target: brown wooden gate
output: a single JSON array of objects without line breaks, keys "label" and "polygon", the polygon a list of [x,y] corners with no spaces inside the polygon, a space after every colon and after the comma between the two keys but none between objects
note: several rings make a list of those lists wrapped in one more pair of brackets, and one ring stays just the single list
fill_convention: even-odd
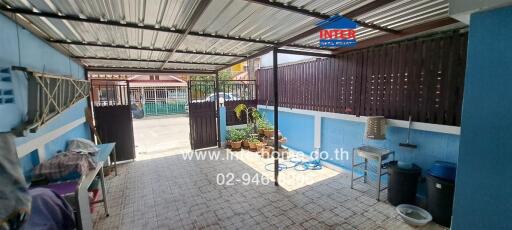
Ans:
[{"label": "brown wooden gate", "polygon": [[189,104],[190,139],[191,149],[199,149],[217,146],[217,127],[216,118],[217,110],[216,112],[215,81],[201,80],[192,80],[188,82],[188,90],[189,94],[188,98]]},{"label": "brown wooden gate", "polygon": [[91,96],[94,110],[95,125],[100,139],[102,143],[116,142],[116,147],[117,161],[123,161],[135,159],[135,150],[133,126],[132,121],[131,106],[129,92],[129,85],[128,81],[122,80],[91,80]]}]

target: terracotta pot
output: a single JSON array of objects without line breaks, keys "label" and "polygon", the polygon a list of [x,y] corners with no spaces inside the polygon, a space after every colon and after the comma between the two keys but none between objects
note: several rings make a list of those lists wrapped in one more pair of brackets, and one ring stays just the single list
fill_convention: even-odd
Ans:
[{"label": "terracotta pot", "polygon": [[225,148],[230,149],[231,147],[231,142],[229,139],[227,142],[226,140]]},{"label": "terracotta pot", "polygon": [[235,142],[231,142],[231,148],[234,150],[239,150],[241,149],[242,141],[237,141]]},{"label": "terracotta pot", "polygon": [[266,145],[266,144],[262,142],[261,142],[256,145],[257,151],[259,151],[260,153],[261,149],[263,149]]},{"label": "terracotta pot", "polygon": [[265,131],[264,133],[265,129],[263,128],[259,128],[258,130],[258,134],[263,135],[264,135]]},{"label": "terracotta pot", "polygon": [[269,138],[273,136],[274,134],[274,130],[272,129],[265,129],[264,131],[264,135]]},{"label": "terracotta pot", "polygon": [[249,148],[249,142],[247,140],[243,140],[245,141],[242,141],[242,148],[247,149]]},{"label": "terracotta pot", "polygon": [[272,155],[272,148],[267,146],[263,148],[262,148],[261,152],[261,156],[264,158],[270,158]]},{"label": "terracotta pot", "polygon": [[257,144],[259,144],[259,142],[249,142],[249,150],[254,152],[257,151]]},{"label": "terracotta pot", "polygon": [[287,139],[285,138],[280,138],[279,141],[280,144],[285,144],[287,141]]}]

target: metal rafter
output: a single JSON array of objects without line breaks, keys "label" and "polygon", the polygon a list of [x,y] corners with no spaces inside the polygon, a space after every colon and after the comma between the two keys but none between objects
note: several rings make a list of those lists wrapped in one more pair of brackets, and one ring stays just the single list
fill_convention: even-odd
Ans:
[{"label": "metal rafter", "polygon": [[186,69],[153,69],[147,68],[149,69],[133,68],[123,68],[103,66],[90,66],[85,68],[90,72],[88,73],[94,72],[117,73],[135,73],[158,74],[178,74],[182,73],[191,74],[213,74],[217,71],[211,70]]},{"label": "metal rafter", "polygon": [[[100,44],[96,43],[87,43],[76,41],[54,40],[47,40],[48,42],[58,44],[64,44],[80,46],[92,46],[109,48],[128,49],[141,50],[150,51],[169,52],[169,50],[167,49],[163,49],[144,47],[125,45]],[[208,52],[202,52],[198,51],[198,52],[182,50],[176,50],[175,53],[191,54],[208,55],[216,56],[239,57],[247,57],[247,55],[233,54],[222,53]]]},{"label": "metal rafter", "polygon": [[210,4],[211,0],[201,0],[188,20],[185,26],[185,30],[184,33],[179,36],[179,37],[172,46],[172,50],[168,55],[165,62],[164,62],[160,68],[161,69],[163,69],[172,56],[174,55],[183,42],[189,34],[196,23],[202,15],[208,6]]},{"label": "metal rafter", "polygon": [[387,34],[366,40],[359,42],[356,47],[346,48],[339,48],[334,51],[335,55],[339,54],[344,53],[351,51],[381,44],[394,40],[409,36],[437,28],[454,24],[459,23],[458,21],[452,18],[448,17],[441,19],[437,20],[428,22],[410,27],[402,30],[400,34]]},{"label": "metal rafter", "polygon": [[[396,0],[375,0],[375,1],[348,13],[343,16],[352,20],[356,22],[361,26],[367,28],[373,29],[390,33],[399,33],[399,31],[395,30],[385,27],[361,21],[353,19],[356,17],[377,8],[395,1]],[[316,18],[324,20],[330,18],[332,15],[323,14],[319,12],[310,11],[308,10],[291,5],[275,1],[261,0],[245,0],[247,1],[267,6],[300,14],[307,16]]]},{"label": "metal rafter", "polygon": [[[375,0],[379,3],[369,3],[372,5],[368,7],[364,6],[351,11],[345,14],[353,16],[351,17],[356,17],[381,7],[392,2],[397,0]],[[276,44],[275,47],[279,48],[284,46],[288,46],[292,43],[312,35],[319,32],[322,29],[319,27],[315,27],[311,29]],[[267,47],[247,57],[220,68],[217,70],[221,70],[250,59],[255,58],[270,52],[273,50],[273,47]],[[362,8],[366,9],[363,11],[358,9]],[[247,0],[250,1],[252,0]],[[391,34],[394,35],[396,34]]]},{"label": "metal rafter", "polygon": [[279,50],[278,48],[277,53],[289,54],[302,55],[318,57],[334,57],[336,56],[332,54],[320,53],[312,52],[296,50],[280,49]]},{"label": "metal rafter", "polygon": [[[129,22],[122,22],[109,20],[105,20],[94,18],[84,18],[74,15],[67,15],[44,12],[36,12],[31,10],[19,8],[9,8],[3,5],[0,5],[0,10],[4,11],[23,15],[36,16],[46,18],[50,18],[71,21],[94,24],[113,26],[127,28],[140,29],[161,32],[179,34],[184,34],[185,30],[181,29],[177,29],[164,27],[160,27],[153,25],[145,25]],[[193,31],[189,31],[188,35],[200,37],[205,38],[210,38],[245,42],[269,45],[273,45],[277,43],[277,41],[273,41],[249,38],[228,36],[228,35],[211,34]],[[291,45],[294,47],[299,48],[303,48],[325,50],[324,48],[304,46],[302,45]]]},{"label": "metal rafter", "polygon": [[[147,62],[162,63],[166,61],[164,60],[144,59],[139,59],[119,58],[98,57],[86,56],[73,56],[70,58],[79,59],[102,60],[111,61],[130,61]],[[217,63],[201,62],[197,62],[177,61],[168,61],[168,63],[183,64],[189,64],[210,65],[215,65],[222,66],[230,63]]]}]

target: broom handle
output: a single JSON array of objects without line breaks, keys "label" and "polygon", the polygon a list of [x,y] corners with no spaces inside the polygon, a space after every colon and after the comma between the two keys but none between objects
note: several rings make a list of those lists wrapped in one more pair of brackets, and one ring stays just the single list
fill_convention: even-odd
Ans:
[{"label": "broom handle", "polygon": [[409,144],[410,137],[410,133],[412,120],[412,116],[410,115],[409,115],[409,120],[408,129],[407,144]]}]

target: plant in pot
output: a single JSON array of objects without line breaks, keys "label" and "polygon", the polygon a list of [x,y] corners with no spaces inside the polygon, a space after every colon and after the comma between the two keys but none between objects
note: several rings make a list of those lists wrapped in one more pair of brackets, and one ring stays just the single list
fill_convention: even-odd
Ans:
[{"label": "plant in pot", "polygon": [[252,128],[248,127],[247,127],[243,129],[242,130],[242,131],[244,135],[244,140],[242,142],[242,146],[244,149],[248,149],[250,147],[249,142],[249,141],[251,137],[252,132]]},{"label": "plant in pot", "polygon": [[268,128],[269,124],[265,119],[259,119],[257,122],[257,126],[258,134],[260,135],[264,135],[264,130]]},{"label": "plant in pot", "polygon": [[266,144],[265,142],[261,142],[261,141],[256,144],[256,150],[259,151],[257,152],[261,154],[261,150],[265,148]]},{"label": "plant in pot", "polygon": [[244,140],[245,136],[243,131],[238,129],[234,129],[230,131],[231,135],[231,149],[235,151],[237,151],[241,150],[242,142]]},{"label": "plant in pot", "polygon": [[253,107],[249,107],[242,103],[236,106],[234,110],[235,114],[240,121],[244,112],[246,116],[247,126],[247,127],[251,127],[255,133],[257,130],[257,123],[258,121],[263,119],[264,115],[257,110],[257,108]]},{"label": "plant in pot", "polygon": [[257,138],[258,137],[252,136],[249,139],[249,150],[253,152],[257,151],[257,144],[261,143],[260,142]]},{"label": "plant in pot", "polygon": [[269,138],[273,137],[274,133],[274,127],[272,125],[268,124],[268,125],[264,130],[264,135],[268,138]]},{"label": "plant in pot", "polygon": [[226,143],[225,147],[229,149],[230,148],[231,148],[232,133],[231,130],[227,130],[226,133]]}]

